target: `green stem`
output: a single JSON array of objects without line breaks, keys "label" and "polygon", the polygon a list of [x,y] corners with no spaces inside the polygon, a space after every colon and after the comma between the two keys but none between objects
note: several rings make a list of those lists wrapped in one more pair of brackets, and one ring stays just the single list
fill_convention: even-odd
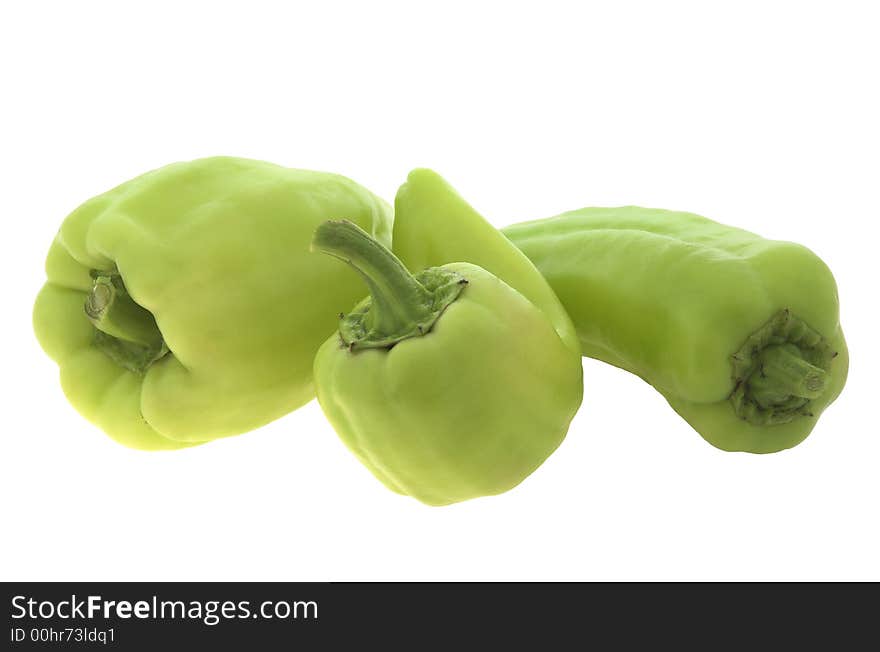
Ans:
[{"label": "green stem", "polygon": [[120,366],[141,375],[156,361],[168,353],[168,348],[152,314],[131,299],[118,275],[95,273],[92,289],[87,297],[84,308],[87,317],[95,328],[94,345]]},{"label": "green stem", "polygon": [[118,288],[111,276],[97,276],[94,280],[92,289],[85,303],[85,312],[91,323],[100,331],[115,338],[149,347],[161,348],[163,341],[163,337],[152,314],[132,300],[126,292]]},{"label": "green stem", "polygon": [[405,339],[423,336],[430,332],[444,311],[460,296],[468,282],[461,274],[445,267],[432,267],[412,275],[395,255],[352,222],[343,220],[326,222],[317,227],[312,243],[312,249],[337,257],[354,267],[366,281],[371,296],[356,306],[349,314],[340,316],[339,333],[342,343],[352,351],[363,348],[380,348],[389,349]]},{"label": "green stem", "polygon": [[372,300],[370,311],[370,329],[376,338],[384,338],[408,332],[431,317],[433,310],[433,296],[406,268],[396,256],[352,222],[341,220],[324,222],[316,230],[312,243],[312,249],[337,257],[354,267],[366,281]]},{"label": "green stem", "polygon": [[791,344],[768,346],[761,354],[761,369],[749,379],[749,390],[752,397],[761,405],[773,405],[792,397],[806,399],[815,399],[822,395],[830,379],[828,372],[804,360],[797,347]]}]

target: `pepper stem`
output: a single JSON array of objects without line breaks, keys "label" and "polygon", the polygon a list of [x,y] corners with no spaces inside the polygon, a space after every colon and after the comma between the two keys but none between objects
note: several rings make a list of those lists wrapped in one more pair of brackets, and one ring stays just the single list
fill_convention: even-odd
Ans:
[{"label": "pepper stem", "polygon": [[729,398],[736,415],[754,425],[765,426],[788,423],[797,418],[812,417],[811,403],[822,396],[830,383],[832,362],[836,354],[822,335],[788,309],[783,307],[769,321],[749,336],[740,349],[732,355],[734,389]]},{"label": "pepper stem", "polygon": [[151,313],[133,301],[125,291],[119,289],[110,276],[97,276],[94,280],[92,289],[85,303],[85,311],[92,324],[99,330],[116,338],[146,346],[160,346],[163,341],[163,337]]},{"label": "pepper stem", "polygon": [[829,381],[828,372],[804,360],[796,346],[788,344],[767,347],[762,353],[761,370],[749,379],[749,388],[751,396],[761,405],[770,405],[794,397],[806,399],[815,399],[822,395]]},{"label": "pepper stem", "polygon": [[96,330],[95,345],[122,367],[142,374],[153,362],[166,354],[168,350],[161,332],[152,314],[132,300],[118,275],[95,274],[92,288],[86,299],[84,308],[87,317]]},{"label": "pepper stem", "polygon": [[349,316],[343,316],[339,333],[348,347],[389,348],[401,340],[427,333],[447,306],[457,298],[467,281],[455,272],[441,268],[432,268],[414,276],[393,253],[355,224],[345,219],[323,222],[316,230],[311,245],[312,250],[331,255],[349,264],[364,278],[370,293],[369,304],[361,304]]}]

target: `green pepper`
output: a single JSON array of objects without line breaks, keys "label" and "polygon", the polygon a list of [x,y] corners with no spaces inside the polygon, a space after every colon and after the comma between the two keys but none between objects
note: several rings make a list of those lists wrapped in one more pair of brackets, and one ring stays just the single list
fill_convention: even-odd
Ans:
[{"label": "green pepper", "polygon": [[171,449],[248,431],[292,411],[313,398],[312,361],[319,346],[335,328],[335,315],[362,296],[361,282],[352,271],[308,253],[315,226],[330,218],[347,217],[387,244],[391,234],[390,207],[353,181],[333,174],[290,169],[259,161],[219,157],[169,165],[134,179],[88,201],[66,218],[47,255],[48,280],[37,298],[33,318],[36,335],[47,354],[59,364],[63,391],[76,409],[122,444],[141,449]]},{"label": "green pepper", "polygon": [[469,262],[482,267],[521,293],[547,315],[562,341],[579,357],[581,351],[574,325],[567,312],[542,275],[528,259],[458,194],[442,177],[432,170],[421,168],[412,171],[395,196],[395,216],[393,236],[393,251],[411,271],[456,262]]},{"label": "green pepper", "polygon": [[808,436],[821,412],[840,394],[846,379],[849,357],[839,321],[838,294],[831,272],[815,254],[798,244],[771,240],[688,213],[636,207],[581,209],[552,218],[513,225],[502,231],[529,257],[547,279],[573,319],[585,354],[635,373],[655,387],[690,425],[713,445],[724,450],[769,453],[795,446]]},{"label": "green pepper", "polygon": [[395,198],[394,255],[352,233],[336,234],[342,227],[324,227],[316,236],[316,248],[342,257],[362,269],[372,296],[341,320],[340,331],[324,344],[314,362],[318,401],[345,443],[374,475],[392,490],[412,496],[425,503],[439,505],[506,491],[522,481],[559,445],[581,401],[583,388],[579,345],[573,324],[548,284],[527,258],[473,209],[436,172],[422,169],[412,171]]},{"label": "green pepper", "polygon": [[547,316],[519,292],[479,266],[459,262],[411,274],[391,252],[349,221],[327,222],[316,230],[313,247],[348,262],[363,275],[371,295],[341,319],[339,329],[319,350],[314,362],[318,402],[343,441],[368,469],[389,488],[434,506],[508,491],[535,470],[560,444],[581,401],[581,360],[563,343]]}]

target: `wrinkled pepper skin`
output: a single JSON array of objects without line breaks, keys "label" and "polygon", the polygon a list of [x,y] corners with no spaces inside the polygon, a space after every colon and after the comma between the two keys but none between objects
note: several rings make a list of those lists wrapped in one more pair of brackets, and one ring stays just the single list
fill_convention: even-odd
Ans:
[{"label": "wrinkled pepper skin", "polygon": [[82,204],[64,221],[47,257],[47,281],[36,301],[33,318],[36,335],[45,352],[58,363],[63,391],[76,409],[121,444],[140,449],[174,449],[244,432],[270,422],[313,398],[312,362],[318,347],[335,328],[335,316],[363,295],[363,285],[354,272],[308,252],[315,226],[328,219],[345,217],[388,244],[391,234],[390,207],[353,181],[333,174],[291,169],[260,161],[219,157],[173,164],[142,175]]},{"label": "wrinkled pepper skin", "polygon": [[817,256],[801,245],[771,240],[688,213],[636,207],[586,208],[546,219],[505,227],[504,234],[531,259],[553,288],[574,321],[584,354],[630,371],[654,386],[680,415],[711,444],[723,450],[768,453],[794,447],[808,436],[820,414],[840,394],[847,377],[848,353],[840,325],[837,289],[831,272]]},{"label": "wrinkled pepper skin", "polygon": [[314,362],[317,396],[324,413],[348,448],[386,487],[430,505],[443,505],[510,490],[536,469],[560,444],[582,399],[581,361],[563,341],[546,314],[518,291],[484,269],[467,262],[429,268],[413,276],[387,249],[345,232],[346,224],[330,224],[316,233],[315,249],[338,256],[362,271],[372,295],[341,320],[340,329],[320,349]]}]

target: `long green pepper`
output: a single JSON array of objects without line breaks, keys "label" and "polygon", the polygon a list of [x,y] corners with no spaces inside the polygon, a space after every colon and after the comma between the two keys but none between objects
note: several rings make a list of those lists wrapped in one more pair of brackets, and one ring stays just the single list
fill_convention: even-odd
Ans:
[{"label": "long green pepper", "polygon": [[636,207],[580,209],[555,217],[508,226],[502,231],[538,267],[570,314],[585,354],[635,373],[659,390],[672,407],[708,441],[723,450],[769,453],[795,446],[808,436],[821,412],[840,394],[847,377],[848,352],[839,321],[837,288],[830,270],[814,253],[797,244],[771,240],[688,213]]}]

